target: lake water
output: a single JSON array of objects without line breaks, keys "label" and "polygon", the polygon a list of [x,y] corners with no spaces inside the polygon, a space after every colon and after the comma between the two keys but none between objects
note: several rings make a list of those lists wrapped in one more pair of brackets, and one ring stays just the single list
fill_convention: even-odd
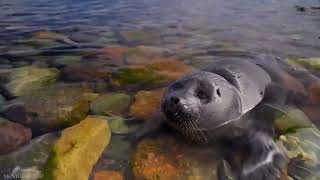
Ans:
[{"label": "lake water", "polygon": [[[137,148],[125,137],[146,121],[152,119],[157,109],[164,88],[171,82],[193,69],[204,67],[213,62],[229,58],[254,60],[271,58],[280,62],[286,73],[280,73],[286,87],[305,93],[307,97],[302,105],[295,107],[284,106],[277,122],[277,144],[288,156],[290,162],[287,167],[288,175],[295,180],[318,180],[320,176],[320,143],[318,139],[320,135],[316,127],[310,124],[310,120],[319,127],[320,93],[320,0],[248,0],[116,0],[1,0],[0,5],[0,83],[5,89],[0,88],[0,108],[4,104],[22,100],[27,108],[26,115],[21,111],[4,115],[6,119],[17,122],[31,129],[34,139],[39,138],[39,156],[31,154],[28,143],[32,135],[23,143],[12,145],[12,149],[0,149],[0,173],[17,172],[34,168],[39,171],[48,166],[46,161],[51,152],[55,137],[51,137],[53,131],[59,131],[74,124],[89,115],[99,115],[109,120],[112,132],[111,142],[100,157],[90,174],[91,180],[100,176],[106,178],[123,176],[127,179],[178,179],[213,180],[217,179],[217,156],[210,148],[196,147],[167,135],[145,140]],[[80,96],[75,96],[80,88],[82,92],[96,93],[87,95],[90,102],[87,108],[72,111]],[[6,160],[9,151],[15,159]],[[9,136],[21,133],[9,130]],[[27,116],[21,122],[21,114]],[[24,145],[29,150],[19,149]],[[66,122],[60,122],[65,117]],[[79,157],[86,156],[80,153]]]},{"label": "lake water", "polygon": [[[242,48],[255,52],[271,52],[281,56],[319,56],[319,33],[320,23],[319,11],[311,11],[301,12],[296,10],[295,6],[300,5],[308,7],[317,6],[318,1],[302,1],[292,0],[288,1],[266,0],[255,0],[244,2],[240,0],[225,1],[219,0],[193,1],[195,0],[180,1],[176,0],[164,1],[153,0],[115,1],[110,0],[106,1],[99,0],[83,1],[65,1],[61,0],[55,1],[43,0],[39,1],[25,0],[21,1],[14,0],[0,2],[0,29],[0,44],[2,53],[7,52],[6,46],[13,47],[17,41],[25,39],[34,32],[50,30],[73,36],[75,41],[80,41],[81,37],[89,42],[93,43],[106,32],[112,31],[117,32],[123,30],[148,30],[160,32],[163,36],[162,42],[156,41],[150,44],[160,44],[165,47],[177,42],[193,49],[210,48],[218,41],[236,43]],[[85,38],[81,36],[90,36]]]}]

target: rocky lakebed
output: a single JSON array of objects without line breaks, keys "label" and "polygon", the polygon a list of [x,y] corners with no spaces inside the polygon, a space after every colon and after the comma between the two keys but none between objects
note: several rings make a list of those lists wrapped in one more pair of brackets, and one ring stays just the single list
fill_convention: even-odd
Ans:
[{"label": "rocky lakebed", "polygon": [[[285,85],[307,95],[304,104],[298,107],[286,105],[280,109],[265,106],[277,114],[274,125],[276,129],[275,141],[278,147],[286,156],[286,167],[282,173],[281,180],[320,180],[320,83],[319,24],[320,11],[313,6],[293,6],[281,1],[260,2],[252,1],[249,5],[240,1],[213,1],[219,4],[203,3],[196,4],[189,0],[185,4],[174,1],[160,3],[156,1],[131,3],[124,1],[106,3],[99,0],[70,4],[62,0],[37,2],[25,0],[29,3],[0,2],[0,57],[0,180],[18,179],[25,180],[43,179],[50,180],[218,180],[218,170],[227,180],[235,180],[228,163],[222,160],[215,148],[195,145],[169,133],[161,132],[153,136],[143,138],[137,143],[130,138],[145,123],[154,119],[157,114],[162,96],[167,86],[187,73],[223,59],[252,60],[271,56],[290,72],[284,75]],[[13,7],[19,7],[16,12],[12,12]]]},{"label": "rocky lakebed", "polygon": [[[192,180],[217,179],[217,166],[221,161],[213,148],[198,147],[180,140],[169,134],[160,134],[156,137],[145,138],[137,144],[133,144],[128,136],[136,131],[144,122],[152,120],[158,109],[162,94],[169,83],[198,67],[206,64],[196,58],[189,62],[181,61],[189,54],[176,54],[169,49],[149,45],[125,46],[106,46],[90,53],[72,53],[49,59],[45,56],[31,55],[29,60],[20,61],[19,65],[7,58],[7,64],[1,64],[0,74],[4,89],[1,96],[0,143],[0,173],[4,179],[16,175],[24,179],[37,179],[79,180],[91,179],[95,180],[148,179],[152,180],[157,179],[188,179]],[[296,179],[315,180],[320,177],[320,132],[304,112],[316,107],[311,105],[303,109],[288,106],[285,113],[280,111],[275,122],[278,134],[276,140],[278,147],[287,155],[287,167],[282,178],[290,180]],[[320,58],[289,58],[284,61],[298,72],[317,75],[320,71]],[[64,35],[47,31],[34,34],[25,46],[32,48],[55,46],[59,39],[67,39]],[[288,84],[294,84],[309,94],[310,102],[315,104],[320,103],[320,84],[313,81],[306,84],[301,83],[296,79],[288,78]],[[128,41],[147,40],[157,35],[131,31],[120,33]],[[221,162],[225,164],[223,171],[230,180],[234,178],[226,162]],[[229,44],[224,48],[234,53],[247,53]]]}]

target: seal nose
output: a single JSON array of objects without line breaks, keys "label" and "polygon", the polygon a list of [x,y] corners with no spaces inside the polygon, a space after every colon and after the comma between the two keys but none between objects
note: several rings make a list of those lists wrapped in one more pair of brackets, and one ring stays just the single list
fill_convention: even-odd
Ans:
[{"label": "seal nose", "polygon": [[172,105],[178,105],[180,102],[180,98],[173,96],[175,97],[171,97],[170,102]]}]

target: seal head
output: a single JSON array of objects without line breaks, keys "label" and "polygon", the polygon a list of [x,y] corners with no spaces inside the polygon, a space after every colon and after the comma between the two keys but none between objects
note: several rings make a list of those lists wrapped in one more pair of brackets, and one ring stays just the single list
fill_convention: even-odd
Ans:
[{"label": "seal head", "polygon": [[184,135],[196,141],[200,141],[204,142],[208,141],[208,137],[205,136],[204,132],[218,127],[233,119],[237,119],[242,116],[241,98],[237,89],[221,76],[214,73],[202,71],[198,71],[187,75],[170,85],[165,94],[162,103],[161,110],[165,116],[168,123],[173,127]]},{"label": "seal head", "polygon": [[[161,109],[168,123],[173,127],[184,135],[194,140],[193,136],[197,136],[201,135],[200,141],[207,140],[209,136],[216,136],[213,138],[233,138],[241,134],[249,128],[251,122],[249,118],[243,115],[247,114],[261,102],[264,96],[265,90],[271,81],[270,77],[267,72],[255,64],[247,61],[239,61],[227,60],[218,62],[201,71],[198,71],[187,75],[178,80],[168,87],[167,91],[164,96]],[[205,133],[210,135],[205,137]]]}]

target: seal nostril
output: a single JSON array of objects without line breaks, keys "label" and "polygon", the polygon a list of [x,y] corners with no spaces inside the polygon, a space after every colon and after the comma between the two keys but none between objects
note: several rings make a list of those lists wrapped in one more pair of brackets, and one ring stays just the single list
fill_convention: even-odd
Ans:
[{"label": "seal nostril", "polygon": [[177,105],[180,101],[180,99],[176,97],[171,97],[171,102],[173,105]]}]

